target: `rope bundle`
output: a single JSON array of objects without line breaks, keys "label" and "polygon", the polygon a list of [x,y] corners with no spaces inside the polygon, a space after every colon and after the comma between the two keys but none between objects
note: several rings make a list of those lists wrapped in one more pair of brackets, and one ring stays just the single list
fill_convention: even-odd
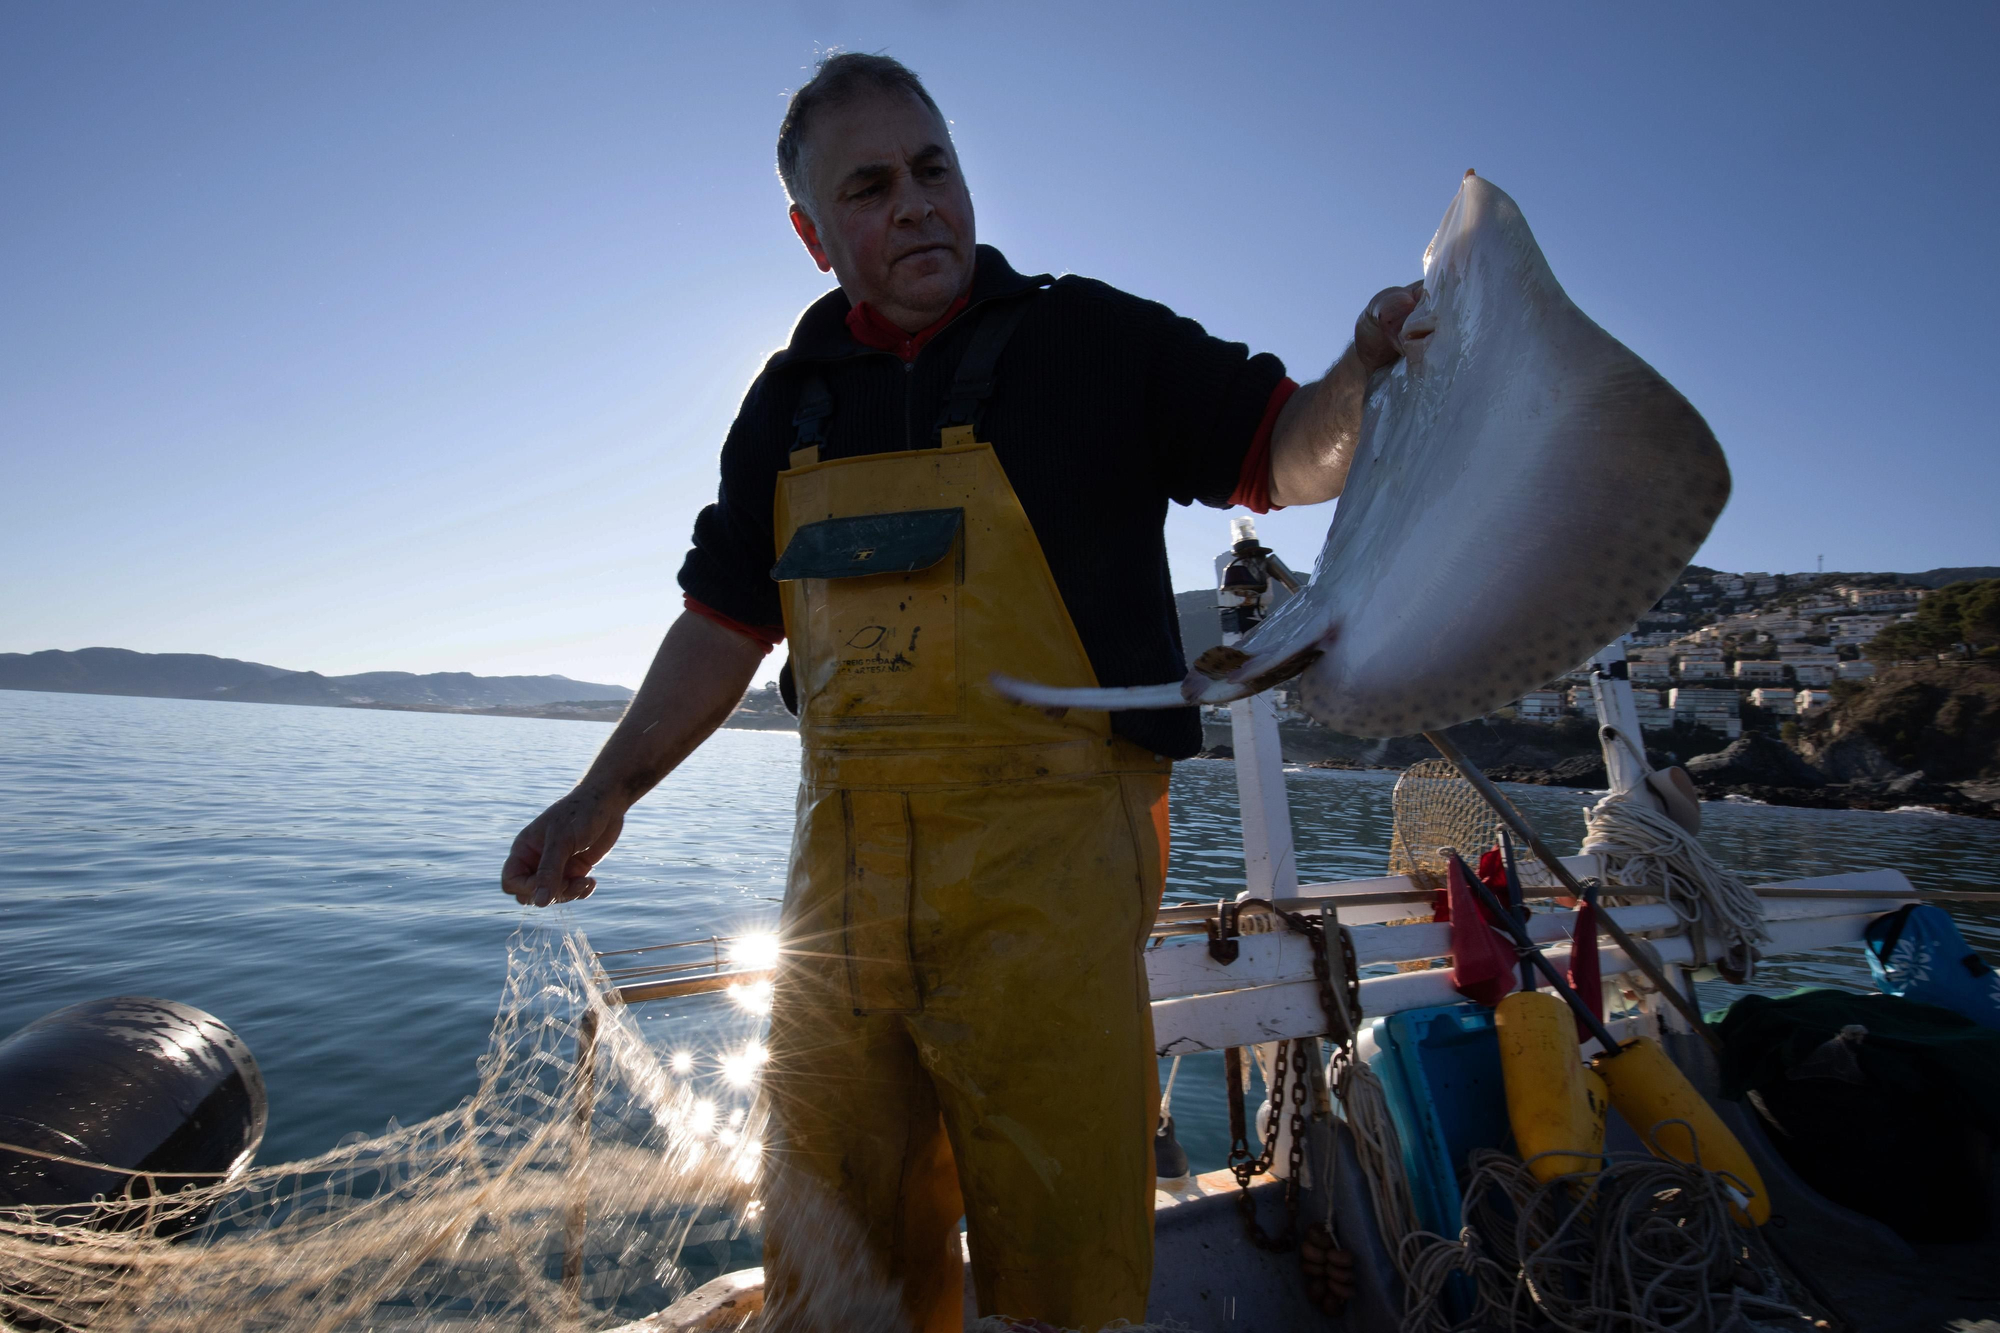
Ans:
[{"label": "rope bundle", "polygon": [[[1366,1062],[1347,1057],[1337,1062],[1333,1090],[1354,1141],[1357,1160],[1368,1188],[1378,1226],[1392,1257],[1400,1262],[1401,1240],[1416,1230],[1414,1203],[1403,1165],[1400,1143],[1382,1083]],[[1326,1224],[1333,1229],[1332,1167],[1330,1163],[1325,1194]]]},{"label": "rope bundle", "polygon": [[1449,1277],[1468,1274],[1477,1290],[1476,1308],[1460,1327],[1547,1328],[1566,1333],[1682,1333],[1804,1318],[1752,1233],[1733,1222],[1723,1177],[1698,1167],[1641,1155],[1607,1155],[1602,1169],[1538,1182],[1524,1162],[1503,1153],[1483,1149],[1472,1155],[1460,1236],[1455,1240],[1420,1232],[1404,1237],[1399,1258],[1410,1287],[1403,1326],[1405,1333],[1442,1333],[1454,1327],[1443,1304]]},{"label": "rope bundle", "polygon": [[[1747,979],[1759,955],[1757,946],[1769,943],[1762,903],[1742,878],[1712,858],[1699,841],[1666,815],[1627,794],[1614,793],[1597,802],[1586,815],[1587,832],[1581,851],[1603,857],[1605,885],[1660,892],[1684,925],[1698,964],[1712,961],[1734,979]],[[1720,946],[1711,960],[1710,943]]]}]

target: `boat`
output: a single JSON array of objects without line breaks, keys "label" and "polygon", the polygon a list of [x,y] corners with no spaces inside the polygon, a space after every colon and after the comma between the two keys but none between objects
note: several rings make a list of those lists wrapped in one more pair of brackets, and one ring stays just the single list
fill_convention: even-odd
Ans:
[{"label": "boat", "polygon": [[[1357,1126],[1329,1079],[1328,1056],[1386,1074],[1411,1206],[1438,1231],[1432,1249],[1456,1240],[1464,1161],[1450,1161],[1451,1120],[1483,1115],[1488,1129],[1503,1101],[1489,1053],[1452,1062],[1491,1036],[1491,1009],[1468,1003],[1453,985],[1451,925],[1430,919],[1436,883],[1406,854],[1404,873],[1326,883],[1299,883],[1274,699],[1266,692],[1227,705],[1243,822],[1244,888],[1234,901],[1164,907],[1145,951],[1158,1055],[1252,1052],[1267,1087],[1285,1087],[1280,1058],[1305,1056],[1309,1107],[1301,1125],[1254,1107],[1271,1143],[1244,1166],[1162,1180],[1156,1194],[1156,1258],[1147,1318],[1164,1326],[1204,1331],[1339,1328],[1361,1333],[1464,1324],[1476,1305],[1463,1272],[1428,1294],[1412,1292],[1382,1175],[1381,1125]],[[1617,1043],[1652,1037],[1754,1162],[1772,1221],[1725,1238],[1759,1255],[1781,1282],[1760,1308],[1766,1326],[1842,1328],[1887,1332],[1973,1328],[2000,1315],[2000,1235],[1958,1244],[1913,1244],[1881,1222],[1822,1196],[1791,1167],[1754,1109],[1723,1097],[1717,1062],[1689,1000],[1703,942],[1671,901],[1613,880],[1604,852],[1579,852],[1542,868],[1526,930],[1558,972],[1570,964],[1581,904],[1563,905],[1561,880],[1615,890],[1617,905],[1596,907],[1598,972],[1631,1002],[1606,1022]],[[1829,949],[1861,949],[1870,926],[1923,897],[1899,870],[1888,868],[1755,884],[1765,960]],[[1665,808],[1673,796],[1645,758],[1620,638],[1588,664],[1611,794]],[[699,1333],[755,1327],[763,1274],[755,1268],[727,1273],[620,1333]],[[1227,645],[1284,594],[1282,571],[1241,518],[1216,566]],[[610,993],[626,1006],[769,980],[768,968],[729,968],[718,953],[712,966],[665,962],[656,978],[626,976]],[[1300,1217],[1325,1219],[1351,1270],[1352,1295],[1338,1302],[1311,1288],[1296,1245],[1271,1241],[1296,1199]],[[1615,1116],[1610,1148],[1644,1159],[1644,1144]],[[1429,1058],[1453,1089],[1411,1090]],[[1707,1307],[1687,1310],[1688,1327],[1713,1327]],[[1324,982],[1329,955],[1343,952],[1331,990]],[[966,1322],[977,1317],[968,1264]],[[1579,1044],[1584,1060],[1602,1052],[1598,1039]],[[1507,1327],[1549,1327],[1535,1316]]]}]

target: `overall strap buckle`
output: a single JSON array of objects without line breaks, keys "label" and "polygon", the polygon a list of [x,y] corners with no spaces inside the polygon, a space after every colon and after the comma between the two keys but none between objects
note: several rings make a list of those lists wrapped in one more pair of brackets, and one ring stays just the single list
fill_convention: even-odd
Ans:
[{"label": "overall strap buckle", "polygon": [[1031,296],[1014,299],[985,315],[974,332],[958,366],[947,400],[936,424],[942,446],[976,443],[980,413],[994,389],[996,366],[1005,345],[1026,312]]},{"label": "overall strap buckle", "polygon": [[793,417],[795,436],[792,452],[808,449],[817,449],[826,440],[826,424],[834,410],[834,401],[826,379],[820,373],[811,373],[804,377],[797,409]]}]

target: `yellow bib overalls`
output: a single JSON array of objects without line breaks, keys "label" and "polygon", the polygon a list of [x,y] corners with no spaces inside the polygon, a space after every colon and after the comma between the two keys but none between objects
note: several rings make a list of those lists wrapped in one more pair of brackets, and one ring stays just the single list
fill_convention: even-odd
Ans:
[{"label": "yellow bib overalls", "polygon": [[[1001,700],[985,683],[994,671],[1070,686],[1096,681],[1033,531],[992,449],[963,425],[944,429],[944,447],[823,462],[807,447],[778,478],[775,519],[784,619],[797,683],[804,757],[764,1083],[773,1111],[765,1259],[770,1327],[813,1305],[820,1284],[881,1283],[897,1288],[910,1327],[930,1333],[961,1328],[962,1272],[956,1223],[964,1214],[980,1311],[1093,1330],[1116,1318],[1143,1321],[1151,1268],[1155,1060],[1142,949],[1164,886],[1168,762],[1112,735],[1105,712],[1050,715]],[[976,334],[959,375],[962,389],[982,341]]]}]

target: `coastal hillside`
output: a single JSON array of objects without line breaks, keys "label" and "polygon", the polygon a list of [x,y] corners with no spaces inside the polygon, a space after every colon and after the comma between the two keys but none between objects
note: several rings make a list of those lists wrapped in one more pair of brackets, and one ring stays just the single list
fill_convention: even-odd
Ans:
[{"label": "coastal hillside", "polygon": [[588,703],[600,714],[631,699],[633,691],[622,686],[577,681],[560,675],[485,677],[462,673],[369,672],[336,677],[203,654],[152,654],[114,648],[87,648],[82,650],[0,654],[0,689],[325,706],[361,706],[459,711],[542,709],[568,704],[572,713]]},{"label": "coastal hillside", "polygon": [[2000,662],[1971,660],[1889,665],[1868,683],[1839,690],[1833,706],[1795,731],[1796,748],[1820,770],[1838,781],[1917,773],[1939,782],[2000,781]]},{"label": "coastal hillside", "polygon": [[[2000,819],[2000,578],[1991,567],[1940,569],[1918,574],[1731,574],[1692,566],[1627,639],[1627,665],[1639,722],[1655,766],[1682,763],[1705,795],[1809,807],[1893,810],[1912,806]],[[1608,781],[1599,750],[1589,668],[1585,664],[1496,713],[1452,729],[1459,747],[1500,780],[1599,789]],[[1420,736],[1369,742],[1331,732],[1297,709],[1287,688],[1275,690],[1281,746],[1287,761],[1337,767],[1405,767],[1434,753]],[[1183,593],[1177,597],[1185,641],[1206,647],[1217,633],[1212,594]],[[1206,754],[1227,757],[1232,741],[1227,709],[1204,711]]]}]

